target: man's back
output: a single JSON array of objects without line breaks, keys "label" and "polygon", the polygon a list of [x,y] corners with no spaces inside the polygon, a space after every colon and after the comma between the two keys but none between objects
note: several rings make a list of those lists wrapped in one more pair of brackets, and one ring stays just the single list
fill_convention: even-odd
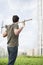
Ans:
[{"label": "man's back", "polygon": [[14,29],[18,29],[18,25],[16,24],[11,24],[13,25],[8,25],[7,28],[7,38],[8,42],[7,43],[9,47],[13,47],[18,45],[18,35],[17,37],[14,33]]}]

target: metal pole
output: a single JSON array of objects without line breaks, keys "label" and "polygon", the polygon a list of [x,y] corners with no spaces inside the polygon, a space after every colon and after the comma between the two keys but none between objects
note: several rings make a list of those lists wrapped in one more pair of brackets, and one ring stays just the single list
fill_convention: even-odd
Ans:
[{"label": "metal pole", "polygon": [[42,0],[41,1],[41,57],[42,55]]},{"label": "metal pole", "polygon": [[[30,21],[31,20],[33,19],[26,19],[28,20],[24,20],[21,22],[16,22],[15,24],[26,22]],[[7,27],[7,25],[3,26],[1,28]]]},{"label": "metal pole", "polygon": [[2,24],[1,27],[2,25],[1,29],[1,33],[2,33],[2,29],[4,22],[2,20]]}]

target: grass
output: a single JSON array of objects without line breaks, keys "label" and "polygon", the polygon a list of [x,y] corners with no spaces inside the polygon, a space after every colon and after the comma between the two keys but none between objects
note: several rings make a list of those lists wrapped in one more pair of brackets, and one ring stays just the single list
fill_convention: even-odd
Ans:
[{"label": "grass", "polygon": [[[37,57],[25,56],[21,56],[17,57],[15,64],[16,65],[43,65],[43,56]],[[6,58],[0,58],[0,65],[7,65],[8,61],[8,59]]]}]

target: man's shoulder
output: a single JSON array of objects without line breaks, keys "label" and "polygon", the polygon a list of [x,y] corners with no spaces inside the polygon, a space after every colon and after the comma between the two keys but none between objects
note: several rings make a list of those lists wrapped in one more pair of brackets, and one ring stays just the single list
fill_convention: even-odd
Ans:
[{"label": "man's shoulder", "polygon": [[13,24],[6,25],[5,28],[9,29],[10,28],[18,27],[18,24],[13,23]]},{"label": "man's shoulder", "polygon": [[13,24],[9,25],[5,25],[6,30],[7,29],[11,27],[12,25]]}]

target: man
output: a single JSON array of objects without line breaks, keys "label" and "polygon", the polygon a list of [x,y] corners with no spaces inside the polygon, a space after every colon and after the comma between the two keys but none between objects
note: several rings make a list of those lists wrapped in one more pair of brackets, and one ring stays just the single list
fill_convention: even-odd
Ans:
[{"label": "man", "polygon": [[6,26],[6,30],[3,34],[3,37],[6,37],[7,35],[7,40],[8,40],[7,44],[8,54],[8,65],[14,65],[17,55],[18,49],[18,40],[19,34],[22,30],[24,28],[25,24],[23,21],[22,26],[20,29],[17,23],[19,22],[19,17],[16,15],[14,15],[12,19],[13,20],[13,24]]}]

